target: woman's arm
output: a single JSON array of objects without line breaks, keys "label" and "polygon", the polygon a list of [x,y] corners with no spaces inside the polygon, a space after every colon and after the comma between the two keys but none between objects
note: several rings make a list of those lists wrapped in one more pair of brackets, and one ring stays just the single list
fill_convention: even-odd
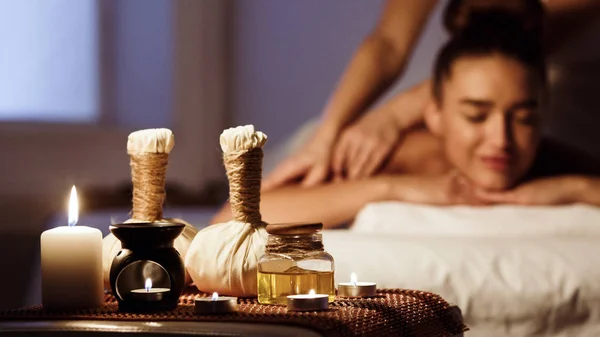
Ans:
[{"label": "woman's arm", "polygon": [[577,177],[573,177],[573,188],[575,189],[574,200],[575,203],[583,203],[598,206],[600,206],[600,178],[596,177],[586,176],[581,176]]},{"label": "woman's arm", "polygon": [[598,206],[600,206],[600,177],[581,175],[565,175],[538,179],[524,183],[511,190],[495,192],[493,191],[477,191],[476,196],[485,202],[492,203],[526,205],[561,205],[577,203],[583,203]]},{"label": "woman's arm", "polygon": [[[472,187],[453,171],[445,174],[429,176],[425,175],[383,175],[367,179],[331,183],[308,188],[297,186],[289,186],[262,193],[260,206],[263,220],[269,223],[316,221],[324,223],[325,228],[335,228],[352,221],[361,208],[372,202],[391,200],[423,204],[445,205],[462,204],[480,204],[479,200],[475,198]],[[212,223],[219,223],[231,220],[230,207],[227,203],[213,219]]]},{"label": "woman's arm", "polygon": [[[281,186],[296,178],[300,178],[305,186],[312,186],[322,183],[329,174],[333,151],[340,134],[348,124],[356,120],[401,73],[411,53],[415,43],[429,15],[437,0],[388,0],[376,28],[371,33],[363,42],[355,53],[344,74],[337,88],[333,93],[323,111],[322,122],[312,138],[297,152],[278,165],[265,182],[264,186],[269,189]],[[413,115],[407,114],[402,117],[408,125]],[[419,119],[418,112],[414,118]]]},{"label": "woman's arm", "polygon": [[[318,221],[323,223],[326,228],[335,228],[351,221],[358,211],[369,202],[384,200],[389,196],[389,183],[385,177],[376,177],[370,179],[328,184],[311,187],[303,187],[296,185],[283,187],[262,193],[261,197],[260,210],[264,221],[272,223],[303,221]],[[228,202],[213,219],[212,223],[219,223],[231,220],[231,210]]]},{"label": "woman's arm", "polygon": [[411,54],[413,48],[431,11],[438,0],[388,0],[376,28],[364,41],[355,53],[344,74],[337,88],[334,92],[324,110],[323,128],[338,132],[351,122],[369,106],[401,74]]}]

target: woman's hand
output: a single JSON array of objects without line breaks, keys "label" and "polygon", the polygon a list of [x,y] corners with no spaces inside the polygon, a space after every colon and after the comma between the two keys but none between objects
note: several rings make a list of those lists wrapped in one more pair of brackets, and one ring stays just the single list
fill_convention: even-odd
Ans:
[{"label": "woman's hand", "polygon": [[335,146],[332,159],[332,169],[335,178],[357,179],[371,176],[381,169],[401,142],[404,135],[416,126],[423,122],[425,109],[431,99],[429,81],[424,81],[397,95],[381,106],[365,114],[356,122],[342,132]]},{"label": "woman's hand", "polygon": [[356,122],[344,130],[334,148],[332,160],[332,170],[335,177],[344,179],[355,179],[364,178],[373,175],[386,161],[390,156],[400,141],[403,131],[392,114],[384,109],[380,109],[374,111],[368,112],[364,115]]},{"label": "woman's hand", "polygon": [[303,186],[314,186],[326,180],[330,173],[330,167],[331,155],[336,135],[333,131],[328,131],[320,127],[315,134],[299,151],[282,161],[274,170],[262,183],[262,189],[266,191],[273,188],[279,187],[294,181],[300,181]]},{"label": "woman's hand", "polygon": [[556,205],[574,203],[580,201],[579,197],[584,189],[585,180],[574,176],[562,176],[558,177],[543,178],[524,183],[510,190],[502,191],[476,191],[477,197],[487,202],[492,203],[514,204],[521,205]]}]

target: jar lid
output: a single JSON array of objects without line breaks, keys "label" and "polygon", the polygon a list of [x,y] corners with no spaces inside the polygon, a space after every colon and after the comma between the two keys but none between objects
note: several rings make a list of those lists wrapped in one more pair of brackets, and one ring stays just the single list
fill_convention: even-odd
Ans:
[{"label": "jar lid", "polygon": [[323,223],[308,222],[310,223],[289,223],[269,224],[266,226],[266,230],[269,234],[278,235],[291,235],[312,234],[317,232],[323,229]]}]

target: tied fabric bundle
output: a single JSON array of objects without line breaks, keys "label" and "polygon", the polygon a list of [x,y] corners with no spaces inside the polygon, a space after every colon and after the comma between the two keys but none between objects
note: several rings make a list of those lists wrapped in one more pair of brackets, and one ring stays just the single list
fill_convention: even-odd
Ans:
[{"label": "tied fabric bundle", "polygon": [[[198,231],[195,227],[180,219],[163,219],[163,205],[166,195],[165,187],[168,156],[174,146],[174,136],[170,129],[147,129],[131,133],[128,138],[127,151],[130,157],[130,162],[133,187],[133,199],[132,218],[125,223],[140,223],[140,227],[146,223],[158,221],[165,221],[185,224],[185,228],[182,234],[175,240],[174,245],[181,256],[185,256],[190,243]],[[103,275],[105,288],[110,289],[109,275],[112,262],[117,253],[121,250],[121,243],[112,233],[103,238]],[[191,284],[191,279],[186,271],[186,284]]]},{"label": "tied fabric bundle", "polygon": [[185,262],[186,268],[198,289],[205,292],[214,292],[241,297],[257,296],[257,267],[259,258],[264,254],[267,236],[265,224],[262,220],[259,207],[262,170],[263,146],[267,140],[267,136],[261,132],[255,131],[251,124],[225,130],[219,138],[230,187],[230,203],[233,219],[228,222],[209,226],[198,233],[189,247]]}]

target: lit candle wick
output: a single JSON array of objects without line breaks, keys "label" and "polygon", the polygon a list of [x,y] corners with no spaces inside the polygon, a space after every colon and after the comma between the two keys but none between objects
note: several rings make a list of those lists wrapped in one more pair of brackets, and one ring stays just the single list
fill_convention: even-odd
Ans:
[{"label": "lit candle wick", "polygon": [[68,219],[68,226],[71,227],[77,224],[78,220],[78,207],[79,209],[78,203],[77,192],[75,186],[73,186],[71,192],[69,200]]},{"label": "lit candle wick", "polygon": [[217,300],[219,296],[217,292],[214,292],[212,295],[212,301],[216,301]]},{"label": "lit candle wick", "polygon": [[315,294],[315,292],[312,288],[309,292],[310,297],[311,296],[314,296]]},{"label": "lit candle wick", "polygon": [[351,273],[351,282],[353,286],[356,286],[357,284],[357,275],[355,273]]},{"label": "lit candle wick", "polygon": [[150,278],[147,278],[145,284],[145,288],[146,292],[150,292],[150,291],[152,287],[152,282]]}]

